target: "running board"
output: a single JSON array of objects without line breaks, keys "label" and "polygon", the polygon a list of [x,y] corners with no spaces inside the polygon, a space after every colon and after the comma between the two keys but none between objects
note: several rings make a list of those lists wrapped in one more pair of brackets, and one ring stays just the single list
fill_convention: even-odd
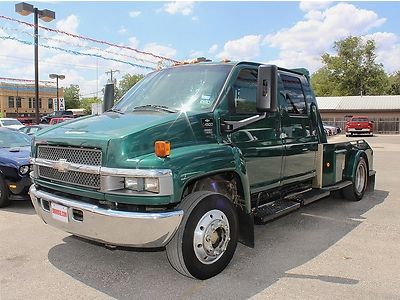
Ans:
[{"label": "running board", "polygon": [[293,201],[285,199],[280,199],[282,200],[277,200],[258,207],[254,214],[256,221],[263,223],[265,223],[272,220],[287,214],[299,208],[300,207],[300,203]]},{"label": "running board", "polygon": [[296,194],[295,196],[288,196],[288,200],[295,201],[304,206],[330,195],[330,191],[325,190],[321,189],[310,189],[310,190],[303,193]]}]

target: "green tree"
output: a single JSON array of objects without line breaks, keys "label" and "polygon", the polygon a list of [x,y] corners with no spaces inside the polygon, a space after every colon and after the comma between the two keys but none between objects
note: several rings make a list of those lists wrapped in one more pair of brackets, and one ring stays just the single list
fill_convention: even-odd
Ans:
[{"label": "green tree", "polygon": [[64,97],[65,101],[66,109],[71,109],[78,108],[80,107],[80,103],[79,98],[80,90],[79,85],[75,85],[71,84],[70,86],[64,89]]},{"label": "green tree", "polygon": [[96,97],[92,97],[88,98],[82,98],[80,102],[80,108],[81,108],[85,109],[85,113],[87,114],[91,114],[92,112],[92,104],[95,103],[101,103],[102,101],[102,100]]},{"label": "green tree", "polygon": [[139,81],[143,78],[144,78],[144,75],[140,74],[130,75],[132,74],[125,74],[120,81],[119,80],[118,86],[115,87],[115,101],[117,101],[132,87]]},{"label": "green tree", "polygon": [[333,96],[370,95],[385,94],[388,87],[388,78],[381,64],[376,63],[375,42],[372,40],[363,41],[361,37],[355,37],[351,36],[343,40],[336,41],[333,48],[337,51],[337,55],[332,55],[325,53],[322,57],[323,67],[313,74],[311,81],[317,96]]},{"label": "green tree", "polygon": [[388,94],[393,95],[400,95],[400,71],[397,71],[397,72],[391,75],[389,75],[389,81],[388,90]]}]

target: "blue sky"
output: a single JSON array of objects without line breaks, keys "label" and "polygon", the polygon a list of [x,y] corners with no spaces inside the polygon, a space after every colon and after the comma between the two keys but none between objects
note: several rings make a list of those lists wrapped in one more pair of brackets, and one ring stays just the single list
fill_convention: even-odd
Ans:
[{"label": "blue sky", "polygon": [[[362,36],[375,39],[377,47],[377,60],[384,65],[387,72],[400,71],[400,2],[310,2],[126,2],[53,2],[29,2],[42,9],[46,8],[56,11],[56,20],[49,23],[40,22],[44,26],[79,35],[130,47],[181,61],[201,56],[217,60],[224,58],[235,60],[248,60],[278,64],[285,67],[307,67],[313,72],[321,66],[320,56],[326,52],[332,52],[333,41],[352,35]],[[132,51],[115,48],[42,30],[40,30],[41,42],[45,47],[40,47],[40,80],[47,80],[49,73],[65,74],[66,78],[61,85],[80,84],[82,96],[98,91],[107,80],[106,70],[118,69],[117,80],[127,73],[147,73],[147,69],[139,68],[116,61],[124,61],[154,67],[158,60],[146,55],[139,55]],[[33,79],[33,59],[32,28],[0,18],[0,77],[8,77]],[[15,2],[0,2],[0,15],[32,23],[33,15],[23,17],[14,12]],[[133,57],[153,61],[153,64],[134,59]],[[97,53],[109,60],[90,56]],[[77,51],[87,55],[77,55]]]}]

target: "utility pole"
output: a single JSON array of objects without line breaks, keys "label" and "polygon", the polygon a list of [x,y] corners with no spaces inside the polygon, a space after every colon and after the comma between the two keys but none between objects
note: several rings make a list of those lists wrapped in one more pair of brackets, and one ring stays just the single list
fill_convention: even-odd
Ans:
[{"label": "utility pole", "polygon": [[121,71],[117,70],[112,70],[112,69],[109,71],[104,72],[107,74],[110,74],[110,78],[109,82],[114,83],[113,79],[113,75],[114,73],[118,73]]}]

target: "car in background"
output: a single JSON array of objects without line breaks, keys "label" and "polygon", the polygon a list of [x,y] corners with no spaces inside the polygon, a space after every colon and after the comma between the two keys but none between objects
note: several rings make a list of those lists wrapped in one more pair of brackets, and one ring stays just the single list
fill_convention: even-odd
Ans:
[{"label": "car in background", "polygon": [[28,194],[29,188],[32,183],[29,173],[31,170],[30,160],[31,148],[31,137],[17,130],[12,130],[8,128],[0,128],[0,207],[4,207],[8,205],[11,200],[29,200],[29,196]]},{"label": "car in background", "polygon": [[13,118],[0,118],[0,127],[10,128],[11,129],[15,129],[17,130],[25,126],[18,120]]},{"label": "car in background", "polygon": [[47,128],[49,128],[50,125],[46,124],[39,124],[35,125],[31,125],[20,128],[19,131],[29,135],[32,135],[36,133],[40,130]]},{"label": "car in background", "polygon": [[326,135],[330,136],[338,134],[338,132],[337,127],[333,126],[328,126],[330,125],[323,124],[323,125]]},{"label": "car in background", "polygon": [[45,123],[49,124],[52,119],[55,118],[74,118],[74,116],[73,112],[69,110],[64,110],[66,111],[55,111],[52,113],[42,117],[40,121],[41,123]]},{"label": "car in background", "polygon": [[73,118],[52,118],[49,124],[50,125],[54,125],[67,121],[71,120]]},{"label": "car in background", "polygon": [[345,128],[346,136],[349,136],[363,134],[373,135],[373,121],[370,121],[368,117],[366,116],[353,116],[346,124]]}]

